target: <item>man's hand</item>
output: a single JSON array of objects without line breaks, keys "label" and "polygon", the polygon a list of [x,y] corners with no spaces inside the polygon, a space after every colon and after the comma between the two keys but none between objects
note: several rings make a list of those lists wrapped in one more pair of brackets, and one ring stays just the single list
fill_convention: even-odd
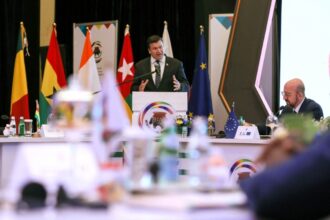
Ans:
[{"label": "man's hand", "polygon": [[174,89],[172,90],[177,91],[179,91],[181,89],[181,85],[179,81],[176,79],[175,75],[173,75],[173,85]]},{"label": "man's hand", "polygon": [[142,80],[140,85],[139,86],[139,91],[144,91],[146,86],[149,81],[150,80]]}]

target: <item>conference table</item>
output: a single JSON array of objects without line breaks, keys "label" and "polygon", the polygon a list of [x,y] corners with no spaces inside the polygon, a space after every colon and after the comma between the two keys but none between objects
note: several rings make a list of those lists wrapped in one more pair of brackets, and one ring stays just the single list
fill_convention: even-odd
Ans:
[{"label": "conference table", "polygon": [[71,220],[75,219],[84,220],[134,220],[138,219],[145,220],[224,220],[255,220],[257,219],[251,211],[245,208],[239,208],[241,209],[233,208],[206,210],[200,210],[187,213],[173,212],[158,210],[154,210],[152,211],[144,209],[129,208],[123,205],[110,205],[108,209],[100,210],[81,208],[76,208],[72,209],[70,208],[57,210],[54,215],[45,214],[45,210],[40,209],[38,210],[28,210],[16,212],[0,211],[0,219],[13,220],[30,220],[41,219],[64,220]]},{"label": "conference table", "polygon": [[[217,149],[221,149],[221,151],[225,158],[228,166],[231,167],[243,160],[247,161],[248,160],[253,161],[261,152],[264,147],[269,141],[269,139],[237,139],[215,138],[210,137],[208,140],[211,146]],[[3,187],[8,180],[17,152],[19,146],[22,146],[22,144],[34,144],[39,145],[47,143],[58,144],[62,144],[67,142],[66,138],[60,137],[56,138],[38,137],[0,137],[0,188]],[[180,145],[183,150],[189,144],[190,138],[179,138]],[[78,141],[88,145],[92,142],[90,137],[85,138],[82,138]]]},{"label": "conference table", "polygon": [[[96,220],[107,219],[115,220],[146,219],[158,220],[167,219],[180,220],[197,219],[201,220],[206,219],[232,219],[249,220],[255,219],[254,215],[246,207],[234,206],[227,206],[216,208],[190,208],[175,210],[169,210],[156,207],[146,207],[133,205],[128,205],[124,203],[112,204],[106,209],[101,210],[81,209],[74,208],[62,209],[56,211],[56,216],[51,219],[92,219]],[[208,139],[209,144],[215,149],[220,149],[227,163],[232,170],[237,169],[239,163],[249,161],[252,163],[255,158],[260,154],[264,147],[271,140],[267,139],[249,140],[238,139],[212,138]],[[40,146],[47,144],[62,145],[68,141],[64,138],[26,137],[0,137],[0,188],[3,188],[8,182],[17,154],[19,148],[27,145]],[[42,210],[37,210],[25,212],[9,212],[4,210],[0,210],[0,217],[8,218],[14,220],[22,219],[22,220],[39,218],[45,212]],[[181,149],[185,150],[189,144],[190,138],[179,138]],[[213,196],[216,200],[225,198],[223,193],[218,195],[213,193],[205,196],[210,199]],[[91,144],[91,138],[83,138],[79,140],[80,144],[88,146]],[[204,195],[196,193],[192,193],[188,198],[198,198],[198,202]],[[163,196],[158,198],[153,198],[154,201],[167,199]],[[170,201],[176,200],[180,201],[179,198],[174,198],[170,197]],[[179,202],[184,205],[187,201]]]}]

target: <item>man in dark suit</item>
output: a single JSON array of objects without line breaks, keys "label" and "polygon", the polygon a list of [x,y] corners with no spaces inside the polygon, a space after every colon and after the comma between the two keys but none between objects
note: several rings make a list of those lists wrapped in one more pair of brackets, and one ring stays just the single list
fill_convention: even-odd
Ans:
[{"label": "man in dark suit", "polygon": [[275,165],[266,169],[260,173],[250,178],[240,182],[240,186],[247,196],[249,206],[258,216],[270,219],[309,219],[319,219],[322,217],[330,215],[330,131],[326,134],[316,138],[312,144],[303,152],[295,156],[289,160],[279,165]]},{"label": "man in dark suit", "polygon": [[[135,79],[131,91],[176,91],[187,92],[189,89],[189,83],[186,77],[183,66],[182,62],[177,59],[165,56],[163,48],[163,43],[162,38],[156,35],[151,35],[147,40],[148,51],[150,56],[136,63],[135,68]],[[146,73],[154,72],[151,75]],[[141,75],[147,74],[145,77]]]},{"label": "man in dark suit", "polygon": [[284,91],[282,93],[283,98],[287,104],[281,113],[281,115],[290,113],[309,114],[316,120],[320,120],[323,116],[323,112],[321,106],[313,100],[305,97],[305,88],[304,84],[301,79],[295,78],[294,78],[285,83],[284,87]]},{"label": "man in dark suit", "polygon": [[[295,78],[286,82],[284,86],[284,91],[281,92],[283,98],[286,103],[286,106],[282,107],[276,116],[281,117],[287,114],[292,114],[296,113],[306,115],[311,115],[313,119],[317,120],[319,121],[323,116],[323,111],[320,105],[313,100],[305,97],[305,88],[304,84],[302,80],[297,78]],[[270,133],[270,129],[264,125],[257,125],[259,134],[265,135]]]}]

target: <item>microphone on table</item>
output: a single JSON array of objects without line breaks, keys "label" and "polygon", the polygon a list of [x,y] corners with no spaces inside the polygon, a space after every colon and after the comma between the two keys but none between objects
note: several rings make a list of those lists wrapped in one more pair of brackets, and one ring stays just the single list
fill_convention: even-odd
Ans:
[{"label": "microphone on table", "polygon": [[9,118],[9,116],[7,115],[1,115],[1,119],[4,120],[8,120]]}]

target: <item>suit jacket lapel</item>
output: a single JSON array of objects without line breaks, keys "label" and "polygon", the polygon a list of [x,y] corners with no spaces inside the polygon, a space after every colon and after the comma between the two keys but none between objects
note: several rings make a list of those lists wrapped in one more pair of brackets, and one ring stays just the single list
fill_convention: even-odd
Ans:
[{"label": "suit jacket lapel", "polygon": [[305,98],[299,110],[299,113],[304,113],[306,111],[307,99],[308,98]]},{"label": "suit jacket lapel", "polygon": [[162,79],[168,78],[170,73],[169,68],[170,70],[170,64],[167,57],[165,57],[165,59],[164,70],[163,75],[161,79],[160,86],[164,80]]}]

